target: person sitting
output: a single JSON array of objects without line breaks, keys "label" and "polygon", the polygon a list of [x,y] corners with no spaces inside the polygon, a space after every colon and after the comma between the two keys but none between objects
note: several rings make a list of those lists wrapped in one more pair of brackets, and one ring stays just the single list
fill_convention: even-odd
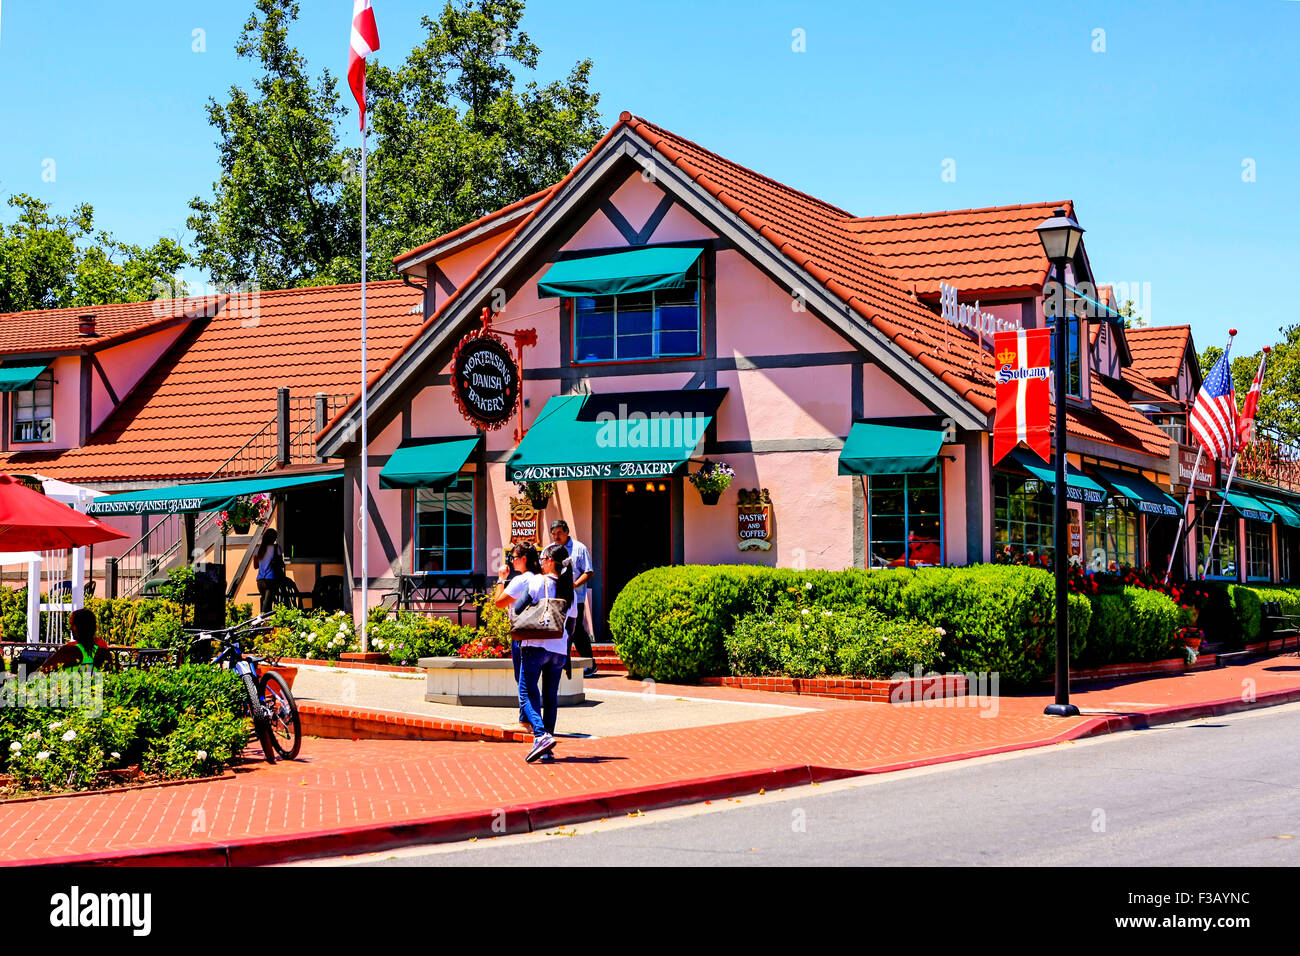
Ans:
[{"label": "person sitting", "polygon": [[69,623],[73,638],[43,662],[40,669],[45,673],[62,668],[101,669],[112,668],[115,662],[108,643],[97,635],[97,620],[90,610],[83,608],[71,612]]}]

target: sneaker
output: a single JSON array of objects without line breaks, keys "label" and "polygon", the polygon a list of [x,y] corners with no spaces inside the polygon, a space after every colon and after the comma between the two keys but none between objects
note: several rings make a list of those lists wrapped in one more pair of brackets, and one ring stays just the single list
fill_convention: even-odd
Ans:
[{"label": "sneaker", "polygon": [[553,752],[547,752],[537,759],[537,763],[551,763],[558,762]]},{"label": "sneaker", "polygon": [[584,678],[590,678],[596,676],[598,672],[596,666],[593,665],[583,670],[583,674]]},{"label": "sneaker", "polygon": [[536,737],[532,748],[525,758],[526,762],[532,763],[538,760],[539,758],[553,750],[556,745],[556,741],[554,737],[544,732],[541,736]]}]

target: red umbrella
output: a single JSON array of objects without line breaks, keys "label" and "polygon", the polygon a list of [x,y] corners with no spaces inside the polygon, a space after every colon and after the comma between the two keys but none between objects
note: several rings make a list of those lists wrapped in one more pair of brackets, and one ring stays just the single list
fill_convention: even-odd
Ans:
[{"label": "red umbrella", "polygon": [[37,550],[61,550],[129,537],[125,534],[103,524],[33,490],[6,474],[0,474],[0,551]]}]

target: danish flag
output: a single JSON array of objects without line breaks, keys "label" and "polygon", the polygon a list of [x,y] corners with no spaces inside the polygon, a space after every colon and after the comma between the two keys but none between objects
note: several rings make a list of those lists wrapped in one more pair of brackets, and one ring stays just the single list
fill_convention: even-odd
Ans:
[{"label": "danish flag", "polygon": [[1244,407],[1239,420],[1238,430],[1239,442],[1242,446],[1253,439],[1255,418],[1262,385],[1262,379],[1270,347],[1265,346],[1261,357],[1261,361],[1244,403]]},{"label": "danish flag", "polygon": [[994,332],[994,351],[996,359],[996,406],[993,441],[993,460],[995,464],[1023,441],[1045,461],[1051,461],[1051,433],[1049,407],[1049,382],[1051,339],[1051,329],[1032,329]]},{"label": "danish flag", "polygon": [[352,21],[348,71],[349,84],[359,107],[361,130],[365,131],[366,103],[366,57],[381,48],[375,20],[370,0],[354,0],[354,13]]}]

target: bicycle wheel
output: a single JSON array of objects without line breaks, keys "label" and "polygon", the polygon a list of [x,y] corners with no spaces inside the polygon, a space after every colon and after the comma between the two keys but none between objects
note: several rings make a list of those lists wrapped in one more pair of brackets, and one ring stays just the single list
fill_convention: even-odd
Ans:
[{"label": "bicycle wheel", "polygon": [[279,673],[266,670],[259,682],[259,692],[262,700],[271,713],[270,727],[273,746],[283,759],[292,760],[298,755],[301,745],[301,723],[295,699],[287,683]]}]

